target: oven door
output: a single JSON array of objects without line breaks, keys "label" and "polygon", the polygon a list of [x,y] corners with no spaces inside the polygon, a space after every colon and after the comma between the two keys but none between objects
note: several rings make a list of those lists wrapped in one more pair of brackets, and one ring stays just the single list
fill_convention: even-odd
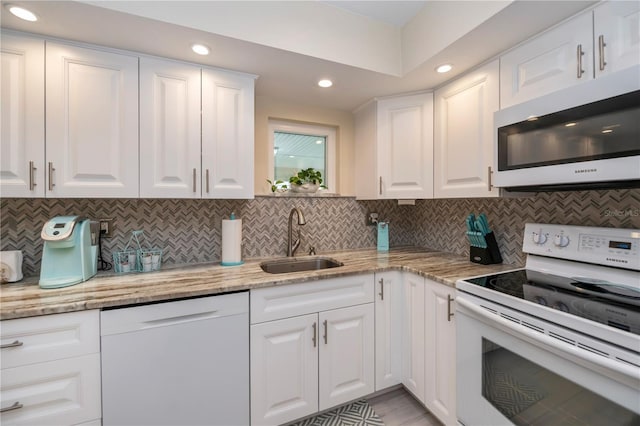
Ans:
[{"label": "oven door", "polygon": [[457,413],[459,422],[466,426],[478,425],[625,424],[638,424],[640,420],[640,407],[638,389],[640,385],[640,369],[586,351],[501,317],[470,301],[459,293],[456,300],[457,334]]}]

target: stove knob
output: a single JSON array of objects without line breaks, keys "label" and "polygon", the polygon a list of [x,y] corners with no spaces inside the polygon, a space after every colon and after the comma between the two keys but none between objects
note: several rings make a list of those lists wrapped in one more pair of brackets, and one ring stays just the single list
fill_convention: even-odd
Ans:
[{"label": "stove knob", "polygon": [[534,299],[535,302],[539,304],[544,306],[548,306],[548,304],[545,298],[540,296],[535,296]]},{"label": "stove knob", "polygon": [[533,242],[538,245],[542,245],[546,243],[547,239],[547,235],[542,233],[542,231],[540,232],[533,232],[532,235]]},{"label": "stove knob", "polygon": [[570,241],[568,237],[562,234],[556,234],[554,238],[554,245],[558,247],[565,247],[569,245]]},{"label": "stove knob", "polygon": [[569,310],[568,306],[564,303],[560,301],[559,301],[555,303],[554,304],[552,307],[557,310],[564,312],[569,312]]}]

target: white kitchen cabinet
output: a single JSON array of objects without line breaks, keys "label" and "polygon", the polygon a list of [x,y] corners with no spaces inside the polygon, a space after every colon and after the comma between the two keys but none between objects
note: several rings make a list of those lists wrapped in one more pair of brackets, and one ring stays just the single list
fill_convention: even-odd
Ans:
[{"label": "white kitchen cabinet", "polygon": [[62,44],[46,42],[46,133],[47,197],[85,197],[134,198],[138,196],[138,57]]},{"label": "white kitchen cabinet", "polygon": [[425,359],[425,407],[445,425],[453,425],[457,424],[456,409],[456,332],[453,314],[455,310],[454,301],[455,289],[425,278],[425,343],[427,348]]},{"label": "white kitchen cabinet", "polygon": [[594,24],[594,43],[596,51],[595,71],[596,77],[625,69],[634,65],[640,64],[640,2],[634,1],[609,1],[600,5],[593,10]]},{"label": "white kitchen cabinet", "polygon": [[375,384],[375,390],[377,391],[402,383],[402,316],[403,308],[402,273],[398,271],[389,271],[375,274]]},{"label": "white kitchen cabinet", "polygon": [[318,411],[318,318],[316,313],[307,315],[267,322],[251,326],[250,346],[251,350],[251,419],[253,425],[268,424],[282,424],[294,419],[309,415]]},{"label": "white kitchen cabinet", "polygon": [[201,67],[165,60],[142,57],[140,61],[140,198],[200,198],[201,177],[201,131],[200,127],[201,89]]},{"label": "white kitchen cabinet", "polygon": [[0,402],[3,411],[0,415],[0,422],[4,425],[53,424],[76,424],[100,420],[101,414],[101,395],[99,317],[96,310],[1,321],[2,332]]},{"label": "white kitchen cabinet", "polygon": [[44,85],[45,81],[44,52],[44,40],[29,37],[3,33],[1,47],[1,73],[0,106],[1,114],[0,191],[3,197],[45,197],[45,165],[44,152],[45,142],[44,119]]},{"label": "white kitchen cabinet", "polygon": [[547,31],[501,56],[500,61],[500,108],[504,108],[586,81],[593,79],[593,35],[592,16],[590,12],[581,14],[557,27]]},{"label": "white kitchen cabinet", "polygon": [[425,341],[425,285],[423,277],[409,273],[405,273],[403,279],[404,294],[403,341],[402,381],[405,387],[420,401],[424,403],[425,399],[425,351],[427,347]]},{"label": "white kitchen cabinet", "polygon": [[374,392],[374,303],[369,303],[319,313],[319,324],[323,333],[319,338],[319,409],[322,410],[337,406]]},{"label": "white kitchen cabinet", "polygon": [[249,199],[254,197],[254,92],[255,76],[238,74],[219,70],[203,69],[202,74],[202,194],[202,198],[240,198]]},{"label": "white kitchen cabinet", "polygon": [[491,186],[491,168],[494,163],[494,138],[493,113],[499,109],[499,61],[495,60],[437,90],[434,95],[435,110],[434,131],[434,198],[494,197],[499,195],[499,190]]},{"label": "white kitchen cabinet", "polygon": [[420,199],[433,198],[433,94],[429,92],[376,100],[360,109],[355,114],[356,152],[356,198],[361,199]]},{"label": "white kitchen cabinet", "polygon": [[282,424],[347,402],[374,392],[374,327],[373,274],[322,280],[314,283],[298,284],[251,290],[251,424],[256,425],[269,425]]}]

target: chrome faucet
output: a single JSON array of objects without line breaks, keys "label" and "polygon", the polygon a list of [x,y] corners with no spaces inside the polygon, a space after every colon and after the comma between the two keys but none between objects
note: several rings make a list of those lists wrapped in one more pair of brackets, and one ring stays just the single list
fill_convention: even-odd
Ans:
[{"label": "chrome faucet", "polygon": [[300,244],[300,230],[298,227],[297,239],[294,241],[292,241],[292,236],[293,216],[295,212],[297,215],[297,221],[298,225],[305,225],[306,223],[304,216],[301,210],[295,207],[291,210],[288,221],[288,230],[287,253],[287,257],[293,257]]}]

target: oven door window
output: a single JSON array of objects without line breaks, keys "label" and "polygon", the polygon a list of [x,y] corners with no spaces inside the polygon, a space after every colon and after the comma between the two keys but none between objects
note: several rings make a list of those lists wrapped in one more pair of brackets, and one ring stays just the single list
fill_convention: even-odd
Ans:
[{"label": "oven door window", "polygon": [[571,424],[596,425],[600,424],[631,425],[640,425],[640,416],[613,402],[552,372],[545,368],[522,357],[483,337],[482,342],[482,396],[515,425],[550,425]]},{"label": "oven door window", "polygon": [[526,121],[498,128],[498,170],[502,171],[542,166],[640,155],[640,90],[590,104],[539,117],[533,117]]}]

